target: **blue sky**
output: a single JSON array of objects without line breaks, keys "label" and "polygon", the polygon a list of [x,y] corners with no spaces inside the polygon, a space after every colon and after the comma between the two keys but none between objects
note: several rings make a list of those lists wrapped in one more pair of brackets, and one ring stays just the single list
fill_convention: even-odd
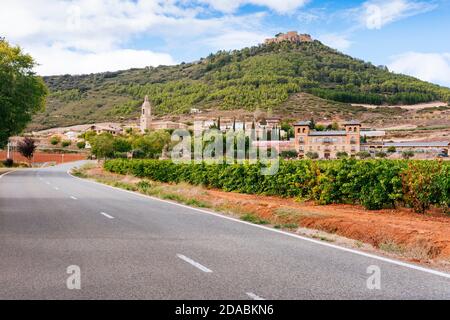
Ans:
[{"label": "blue sky", "polygon": [[258,44],[278,32],[293,30],[309,34],[326,44],[350,55],[370,61],[377,65],[387,65],[391,70],[408,74],[443,85],[450,86],[450,0],[342,0],[338,1],[310,0],[135,0],[3,0],[0,15],[0,36],[4,36],[11,42],[21,46],[35,57],[40,64],[36,69],[39,74],[76,74],[107,71],[163,64],[171,64],[196,60],[220,49],[230,50]]}]

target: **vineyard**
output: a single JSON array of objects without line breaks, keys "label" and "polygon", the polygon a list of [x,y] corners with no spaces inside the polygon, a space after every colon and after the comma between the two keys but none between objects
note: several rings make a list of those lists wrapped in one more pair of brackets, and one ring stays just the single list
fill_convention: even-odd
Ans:
[{"label": "vineyard", "polygon": [[417,213],[423,213],[431,207],[440,207],[444,212],[449,212],[450,200],[450,163],[435,161],[381,160],[363,160],[315,161],[304,160],[298,161],[281,161],[278,173],[272,176],[260,175],[262,164],[185,164],[176,164],[169,160],[131,160],[117,159],[104,162],[104,168],[108,171],[120,174],[127,174],[162,182],[177,183],[183,182],[233,192],[270,195],[285,197],[294,197],[304,200],[313,200],[320,204],[344,203],[349,204],[359,204],[370,210],[375,210],[400,206],[413,208]]}]

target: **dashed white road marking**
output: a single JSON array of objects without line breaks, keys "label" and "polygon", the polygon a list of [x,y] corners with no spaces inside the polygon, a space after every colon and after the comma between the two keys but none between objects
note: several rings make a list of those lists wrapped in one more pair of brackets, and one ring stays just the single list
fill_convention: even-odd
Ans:
[{"label": "dashed white road marking", "polygon": [[74,200],[78,200],[76,197],[72,196],[69,197]]},{"label": "dashed white road marking", "polygon": [[59,187],[54,187],[55,190],[59,190]]},{"label": "dashed white road marking", "polygon": [[212,273],[213,271],[204,266],[197,262],[183,255],[179,254],[177,254],[177,257],[188,263],[202,271],[206,273]]},{"label": "dashed white road marking", "polygon": [[48,185],[50,185],[50,182],[46,181],[45,183]]},{"label": "dashed white road marking", "polygon": [[106,213],[103,212],[99,213],[109,219],[114,219],[114,217]]},{"label": "dashed white road marking", "polygon": [[260,297],[253,293],[249,292],[247,293],[246,293],[248,297],[249,297],[254,300],[265,300],[265,299]]}]

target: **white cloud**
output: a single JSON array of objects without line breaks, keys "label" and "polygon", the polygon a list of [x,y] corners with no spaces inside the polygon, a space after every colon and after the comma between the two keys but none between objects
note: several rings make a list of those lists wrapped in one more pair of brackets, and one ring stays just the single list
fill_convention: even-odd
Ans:
[{"label": "white cloud", "polygon": [[[264,14],[210,16],[199,18],[207,9],[197,3],[178,0],[75,0],[68,1],[51,0],[2,0],[2,9],[0,13],[0,35],[5,36],[11,43],[21,45],[25,50],[36,57],[41,66],[36,69],[43,75],[67,73],[78,73],[114,70],[132,67],[176,63],[167,53],[159,53],[154,50],[127,50],[136,38],[153,37],[165,41],[167,46],[173,46],[178,48],[196,43],[210,44],[213,49],[219,46],[221,40],[226,47],[243,46],[254,43],[253,39],[262,39],[258,31]],[[250,2],[263,4],[270,8],[281,11],[303,4],[304,0],[288,0],[286,4],[277,4],[277,1],[261,0],[239,0],[237,6]],[[216,4],[211,1],[211,5],[228,5],[235,5],[233,1],[220,1]]]},{"label": "white cloud", "polygon": [[329,33],[331,34],[325,34],[318,37],[318,39],[326,45],[341,51],[345,51],[346,50],[351,46],[352,42],[344,35],[333,33]]},{"label": "white cloud", "polygon": [[256,45],[263,42],[265,38],[266,39],[271,37],[271,35],[261,33],[246,31],[242,31],[234,30],[215,37],[208,38],[201,42],[217,50],[229,50],[240,49],[246,46]]},{"label": "white cloud", "polygon": [[428,2],[422,2],[407,0],[371,0],[366,2],[359,8],[353,11],[357,19],[368,29],[379,29],[388,24],[410,16],[412,16],[433,10],[436,6],[435,4]]},{"label": "white cloud", "polygon": [[231,13],[235,11],[240,7],[247,4],[251,4],[266,7],[275,11],[282,14],[288,14],[305,5],[310,0],[199,0],[199,2],[208,4],[214,9],[222,12]]},{"label": "white cloud", "polygon": [[167,65],[176,64],[170,55],[143,50],[118,49],[105,52],[87,53],[76,52],[61,48],[53,48],[43,47],[41,48],[34,48],[34,57],[40,65],[36,68],[37,74],[48,75],[73,74],[85,74],[128,69],[150,66]]},{"label": "white cloud", "polygon": [[297,16],[298,21],[302,23],[308,24],[319,21],[322,17],[318,14],[311,12],[300,12]]},{"label": "white cloud", "polygon": [[392,57],[392,60],[388,67],[392,71],[409,75],[416,77],[422,80],[439,84],[450,87],[450,53],[425,53],[410,52]]}]

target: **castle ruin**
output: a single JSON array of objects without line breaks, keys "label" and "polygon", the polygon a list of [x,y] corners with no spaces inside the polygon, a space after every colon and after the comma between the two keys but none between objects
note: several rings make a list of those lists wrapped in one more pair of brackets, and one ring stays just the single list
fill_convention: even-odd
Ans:
[{"label": "castle ruin", "polygon": [[299,35],[297,31],[292,31],[285,33],[281,33],[277,35],[273,38],[267,39],[265,40],[265,44],[280,43],[284,41],[295,43],[309,42],[313,42],[313,41],[312,37],[308,34],[300,34]]}]

